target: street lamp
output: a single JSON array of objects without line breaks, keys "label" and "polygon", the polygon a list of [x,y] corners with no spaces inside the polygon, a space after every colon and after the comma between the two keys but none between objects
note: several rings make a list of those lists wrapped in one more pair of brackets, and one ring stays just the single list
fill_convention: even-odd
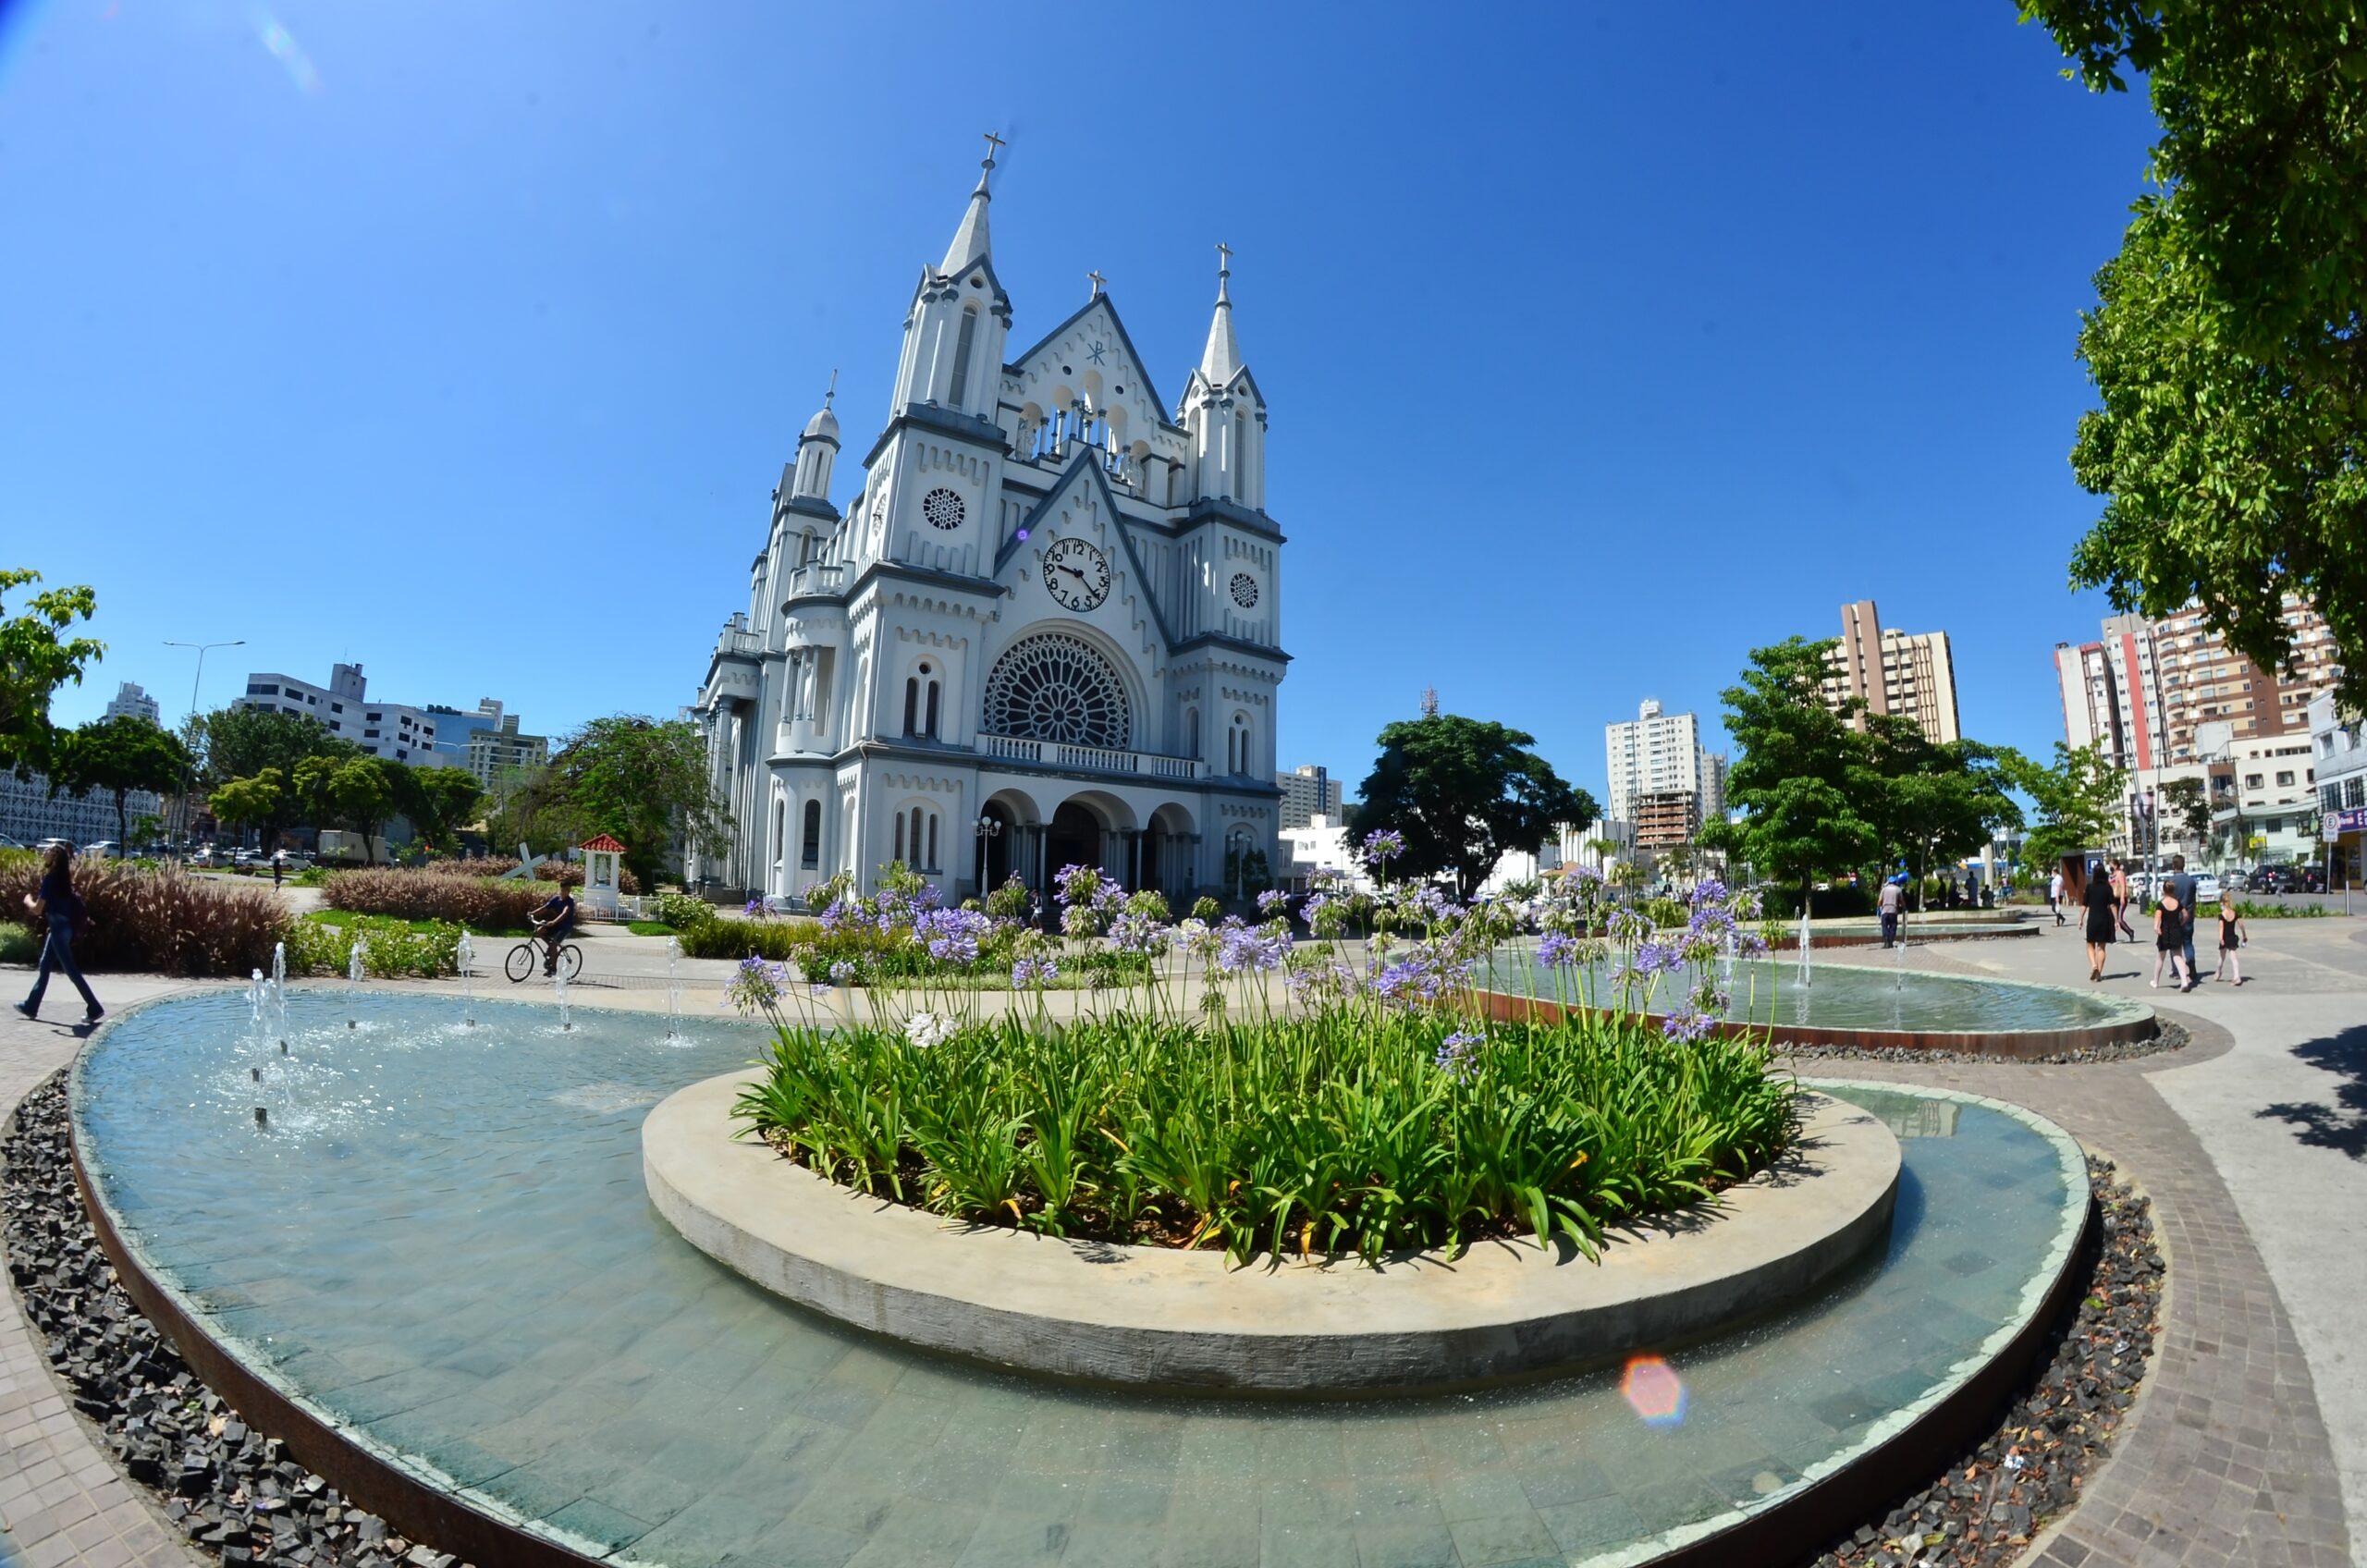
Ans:
[{"label": "street lamp", "polygon": [[987,862],[988,843],[1003,832],[1003,825],[1000,820],[986,813],[981,813],[973,827],[976,838],[976,873],[980,897],[984,897],[987,891]]},{"label": "street lamp", "polygon": [[[193,643],[166,640],[163,645],[197,650],[197,659],[190,714],[190,739],[194,741],[204,654],[213,649],[245,645],[245,639],[213,643]],[[194,743],[186,750],[182,798],[181,848],[185,855],[190,823],[190,795],[193,786],[193,764]]]}]

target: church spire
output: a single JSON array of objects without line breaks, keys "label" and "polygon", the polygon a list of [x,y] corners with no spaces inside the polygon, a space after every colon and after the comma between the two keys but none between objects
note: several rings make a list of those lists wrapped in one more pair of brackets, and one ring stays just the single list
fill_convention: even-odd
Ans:
[{"label": "church spire", "polygon": [[989,253],[988,204],[991,200],[987,178],[996,165],[994,154],[1005,141],[993,132],[982,133],[990,145],[989,154],[982,161],[982,173],[959,227],[938,271],[942,276],[953,276]]},{"label": "church spire", "polygon": [[1215,246],[1220,255],[1220,287],[1209,334],[1200,367],[1201,374],[1212,386],[1225,386],[1243,367],[1233,325],[1229,289],[1231,247],[1221,243]]}]

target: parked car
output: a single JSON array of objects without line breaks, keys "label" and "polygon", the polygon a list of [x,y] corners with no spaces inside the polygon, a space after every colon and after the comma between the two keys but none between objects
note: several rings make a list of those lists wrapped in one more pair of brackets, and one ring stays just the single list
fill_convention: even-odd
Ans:
[{"label": "parked car", "polygon": [[104,839],[81,846],[78,852],[82,855],[104,858],[113,858],[117,855],[119,847],[116,841]]},{"label": "parked car", "polygon": [[22,850],[30,847],[6,834],[0,834],[0,850]]},{"label": "parked car", "polygon": [[2249,890],[2249,876],[2244,870],[2238,868],[2226,871],[2221,877],[2223,888],[2226,892],[2238,893]]},{"label": "parked car", "polygon": [[2281,864],[2259,866],[2251,876],[2250,884],[2252,890],[2277,895],[2285,895],[2301,890],[2302,879],[2292,865]]},{"label": "parked car", "polygon": [[2198,903],[2217,902],[2223,898],[2223,885],[2221,877],[2210,873],[2201,873],[2195,877],[2195,899]]}]

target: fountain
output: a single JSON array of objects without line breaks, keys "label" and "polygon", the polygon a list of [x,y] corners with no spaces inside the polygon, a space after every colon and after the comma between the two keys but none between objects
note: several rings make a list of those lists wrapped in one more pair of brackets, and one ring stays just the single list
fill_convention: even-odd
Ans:
[{"label": "fountain", "polygon": [[350,951],[348,968],[349,988],[349,1029],[358,1028],[358,1000],[361,985],[365,974],[366,938],[357,929]]},{"label": "fountain", "polygon": [[258,968],[251,970],[247,998],[250,1013],[250,1037],[256,1049],[261,1049],[267,1032],[268,993],[263,971]]},{"label": "fountain", "polygon": [[[460,999],[407,993],[373,997],[374,1035],[405,1049],[323,1056],[262,1115],[231,1078],[247,1047],[235,998],[216,993],[171,998],[126,1016],[74,1065],[71,1113],[103,1243],[215,1352],[209,1380],[290,1403],[384,1491],[390,1526],[457,1512],[533,1539],[476,1561],[546,1560],[554,1544],[618,1567],[712,1568],[780,1560],[784,1537],[900,1562],[899,1517],[968,1539],[1073,1540],[1094,1562],[1206,1554],[1257,1562],[1258,1520],[1135,1508],[1079,1523],[1076,1500],[1161,1499],[1249,1474],[1301,1516],[1294,1528],[1341,1562],[1400,1552],[1404,1527],[1322,1501],[1324,1488],[1379,1488],[1429,1516],[1484,1491],[1510,1527],[1548,1539],[1550,1494],[1590,1500],[1588,1550],[1636,1563],[1784,1518],[1839,1526],[1825,1478],[1896,1468],[1898,1434],[1953,1421],[2050,1318],[2087,1220],[2089,1188],[2077,1145],[2026,1113],[1966,1096],[1825,1085],[1893,1128],[1917,1195],[1915,1217],[1833,1286],[1729,1333],[1663,1350],[1643,1363],[1677,1400],[1647,1410],[1630,1369],[1614,1365],[1475,1390],[1370,1399],[1223,1399],[1038,1381],[856,1334],[755,1289],[652,1220],[643,1175],[642,1109],[687,1084],[742,1069],[767,1035],[729,1021],[682,1018],[679,1049],[649,1052],[646,1018],[595,1010],[562,1038],[518,1007],[489,1013],[467,1045],[452,1030]],[[1899,1304],[1931,1300],[1947,1309],[1900,1335]],[[1784,1555],[1729,1538],[1724,1562],[1768,1562]],[[1513,1433],[1527,1494],[1503,1485]],[[824,1414],[853,1436],[814,1441]],[[442,1395],[391,1401],[388,1388]]]},{"label": "fountain", "polygon": [[456,962],[463,986],[463,1026],[473,1028],[476,1023],[473,1012],[472,978],[473,947],[471,937],[464,926],[456,945]]},{"label": "fountain", "polygon": [[286,943],[275,942],[270,987],[273,1032],[282,1055],[288,1054],[288,1010],[286,986]]},{"label": "fountain", "polygon": [[553,964],[554,993],[561,1022],[562,1032],[572,1030],[567,996],[567,965],[563,961]]},{"label": "fountain", "polygon": [[668,949],[668,1026],[667,1037],[669,1041],[677,1039],[680,1034],[680,1013],[681,987],[678,968],[681,951],[679,937],[670,935],[667,937]]},{"label": "fountain", "polygon": [[1798,984],[1805,990],[1811,983],[1811,954],[1812,947],[1810,913],[1804,903],[1801,918],[1798,939]]}]

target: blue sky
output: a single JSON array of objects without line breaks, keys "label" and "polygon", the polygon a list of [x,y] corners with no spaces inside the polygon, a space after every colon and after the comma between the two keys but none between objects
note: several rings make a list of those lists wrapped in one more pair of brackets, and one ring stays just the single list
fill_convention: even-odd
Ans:
[{"label": "blue sky", "polygon": [[945,249],[989,127],[1012,139],[996,178],[995,255],[1024,344],[1078,305],[1097,267],[1170,398],[1206,337],[1216,240],[1233,244],[1242,346],[1272,407],[1268,508],[1288,531],[1282,754],[1360,779],[1377,730],[1435,685],[1445,707],[1527,728],[1566,776],[1601,792],[1601,728],[1649,696],[1711,717],[1752,645],[1834,631],[1844,599],[1874,596],[1888,625],[1952,632],[1967,731],[2042,752],[2061,733],[2051,645],[2093,633],[2103,599],[2066,590],[2065,559],[2095,510],[2065,460],[2089,388],[2073,354],[2077,318],[2139,188],[2152,123],[2141,98],[2090,96],[2005,0],[1976,6],[1092,8],[555,4],[249,6],[209,0],[0,0],[0,559],[98,587],[108,659],[56,717],[91,717],[123,679],[185,708],[192,665],[162,640],[249,639],[207,662],[209,707],[254,668],[324,680],[332,659],[363,661],[376,696],[422,704],[502,696],[533,730],[689,702],[765,531],[767,495],[834,366],[853,455],[877,432],[914,275]]}]

